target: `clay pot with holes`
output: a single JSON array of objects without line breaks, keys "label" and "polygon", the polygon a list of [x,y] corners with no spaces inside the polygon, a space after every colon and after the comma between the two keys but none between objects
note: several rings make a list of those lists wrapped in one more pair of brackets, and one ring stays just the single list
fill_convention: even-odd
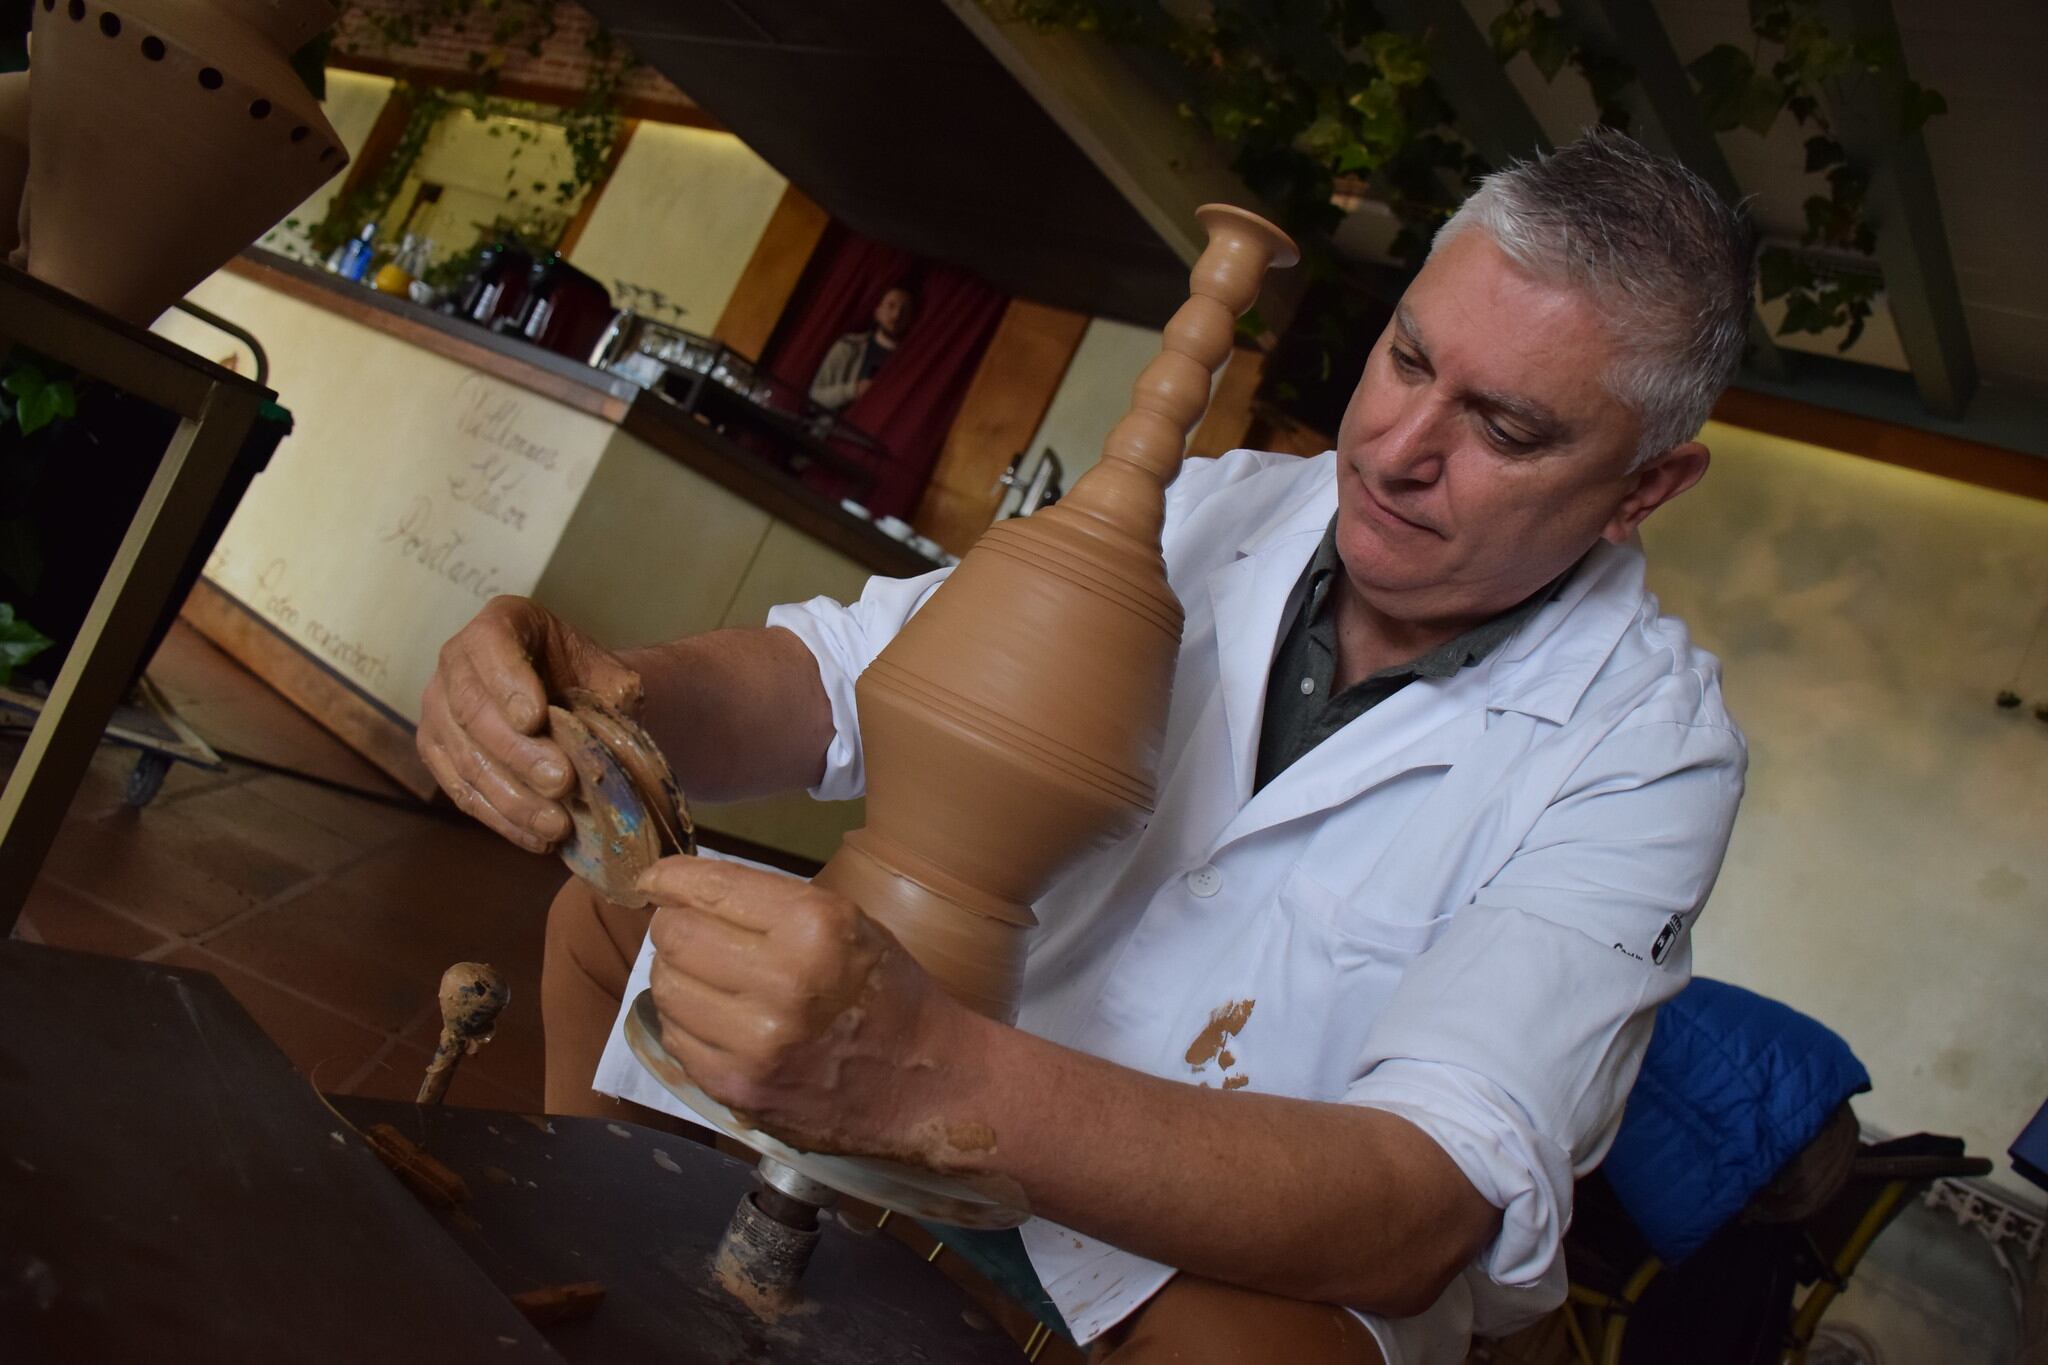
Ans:
[{"label": "clay pot with holes", "polygon": [[146,324],[342,169],[349,159],[319,106],[289,65],[289,53],[333,22],[334,10],[323,0],[33,0],[30,158],[22,230],[28,272],[130,322]]},{"label": "clay pot with holes", "polygon": [[0,257],[12,251],[18,240],[17,223],[28,171],[29,103],[29,79],[27,71],[0,73]]}]

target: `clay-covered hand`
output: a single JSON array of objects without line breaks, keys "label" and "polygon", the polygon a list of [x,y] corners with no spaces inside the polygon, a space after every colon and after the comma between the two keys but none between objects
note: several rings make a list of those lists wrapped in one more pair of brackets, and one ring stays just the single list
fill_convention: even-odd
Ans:
[{"label": "clay-covered hand", "polygon": [[945,1072],[936,1043],[948,1035],[947,1016],[960,1010],[896,941],[846,897],[787,877],[705,860],[675,856],[656,865],[640,881],[659,907],[650,933],[657,953],[651,979],[665,1047],[703,1090],[756,1126],[802,1149],[894,1157],[931,1165],[933,1093]]},{"label": "clay-covered hand", "polygon": [[575,781],[564,754],[545,737],[548,701],[575,687],[589,689],[629,715],[637,713],[641,699],[641,678],[610,652],[528,599],[501,595],[441,648],[437,667],[424,693],[416,743],[421,759],[460,809],[524,848],[541,853],[570,834],[572,823],[560,802]]}]

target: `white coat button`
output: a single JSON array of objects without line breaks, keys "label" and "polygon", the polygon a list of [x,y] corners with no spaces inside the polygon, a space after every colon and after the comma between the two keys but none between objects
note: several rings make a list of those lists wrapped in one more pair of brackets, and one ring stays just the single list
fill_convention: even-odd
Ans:
[{"label": "white coat button", "polygon": [[1187,874],[1187,885],[1192,894],[1201,898],[1211,898],[1220,891],[1223,881],[1220,871],[1214,865],[1205,865]]},{"label": "white coat button", "polygon": [[1315,688],[1315,682],[1312,676],[1304,676],[1301,680],[1299,685],[1301,693],[1305,695],[1313,694]]}]

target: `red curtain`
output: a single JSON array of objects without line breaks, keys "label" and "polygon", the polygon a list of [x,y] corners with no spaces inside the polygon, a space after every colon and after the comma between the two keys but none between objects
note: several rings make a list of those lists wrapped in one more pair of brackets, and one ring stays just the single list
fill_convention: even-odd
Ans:
[{"label": "red curtain", "polygon": [[912,253],[852,234],[835,222],[831,223],[784,314],[764,362],[777,377],[803,394],[833,343],[847,332],[866,329],[884,292],[905,283],[919,262]]},{"label": "red curtain", "polygon": [[888,452],[863,500],[875,516],[892,515],[908,520],[914,511],[977,366],[1010,298],[965,269],[922,261],[911,254],[835,228],[792,303],[784,331],[777,337],[769,367],[784,381],[805,391],[829,347],[843,334],[870,326],[875,305],[890,287],[910,287],[916,300],[910,328],[867,392],[839,414],[843,420],[876,438]]}]

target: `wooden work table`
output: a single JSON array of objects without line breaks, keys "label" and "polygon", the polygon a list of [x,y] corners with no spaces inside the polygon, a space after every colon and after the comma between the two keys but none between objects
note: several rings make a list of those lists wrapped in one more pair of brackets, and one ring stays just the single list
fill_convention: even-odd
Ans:
[{"label": "wooden work table", "polygon": [[[617,648],[728,626],[760,624],[772,604],[824,594],[848,601],[872,575],[912,576],[936,565],[661,397],[622,378],[268,253],[249,252],[193,292],[193,301],[253,333],[269,356],[270,380],[295,427],[239,506],[185,612],[194,625],[422,797],[433,787],[412,749],[411,731],[441,644],[496,594],[529,596]],[[797,798],[701,811],[707,826],[789,853],[823,858],[859,819],[858,803],[827,806]],[[172,312],[157,329],[206,356],[249,372],[247,350],[197,320]]]}]

